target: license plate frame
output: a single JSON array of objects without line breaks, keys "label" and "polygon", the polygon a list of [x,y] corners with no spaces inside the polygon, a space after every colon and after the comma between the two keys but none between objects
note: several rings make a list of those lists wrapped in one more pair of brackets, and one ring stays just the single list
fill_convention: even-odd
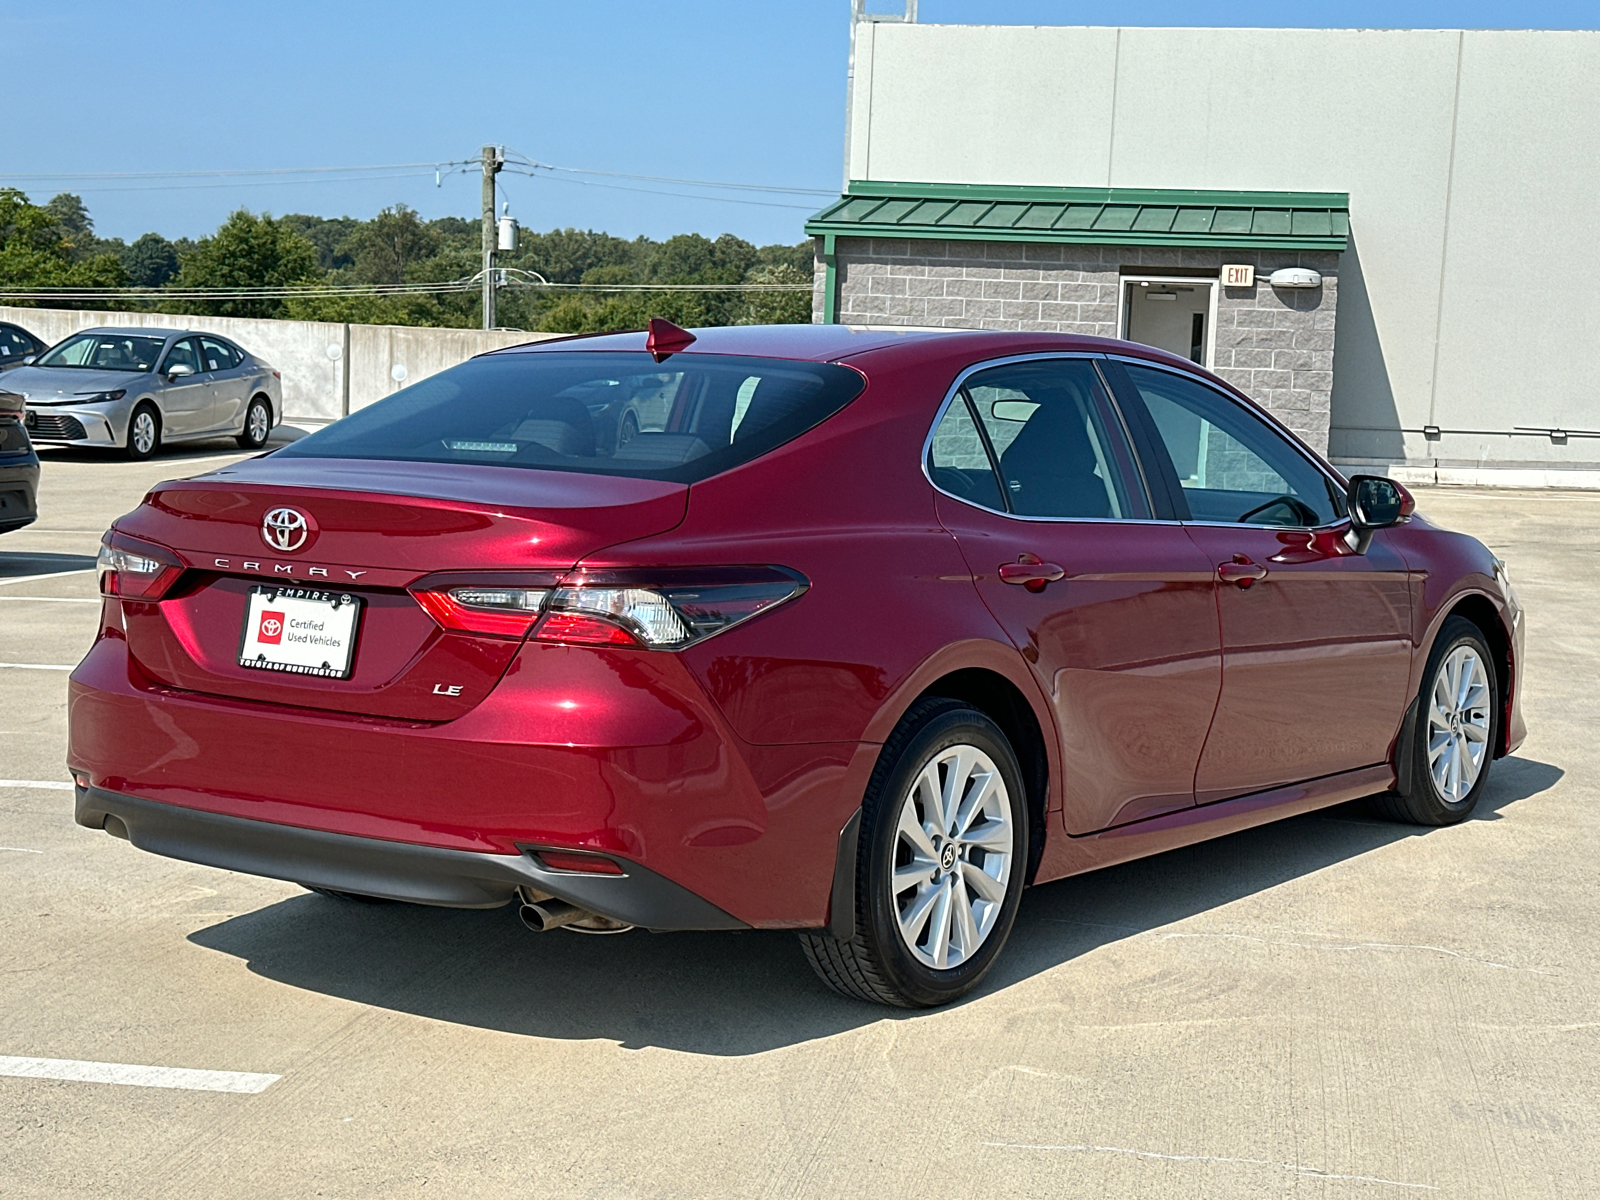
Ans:
[{"label": "license plate frame", "polygon": [[340,680],[349,679],[353,671],[365,599],[352,593],[287,585],[254,585],[249,592],[241,628],[237,661],[241,668]]}]

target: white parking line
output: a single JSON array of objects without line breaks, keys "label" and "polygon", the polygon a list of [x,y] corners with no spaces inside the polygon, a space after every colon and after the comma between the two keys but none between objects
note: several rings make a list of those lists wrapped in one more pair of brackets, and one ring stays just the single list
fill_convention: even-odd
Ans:
[{"label": "white parking line", "polygon": [[45,790],[72,790],[74,786],[71,782],[61,781],[13,780],[0,779],[0,788],[40,789]]},{"label": "white parking line", "polygon": [[0,595],[0,601],[25,602],[44,602],[67,603],[93,604],[100,605],[102,601],[101,597],[87,598],[71,598]]},{"label": "white parking line", "polygon": [[14,847],[4,846],[0,846],[0,852],[10,852],[43,854],[43,851],[35,849]]},{"label": "white parking line", "polygon": [[258,1094],[280,1079],[281,1075],[177,1068],[42,1058],[0,1056],[0,1076],[112,1084],[146,1087]]},{"label": "white parking line", "polygon": [[97,568],[87,568],[75,569],[24,576],[7,578],[0,578],[0,585],[7,585],[81,574],[94,573]]},{"label": "white parking line", "polygon": [[0,669],[29,669],[36,670],[71,671],[77,668],[73,665],[10,663],[0,662]]}]

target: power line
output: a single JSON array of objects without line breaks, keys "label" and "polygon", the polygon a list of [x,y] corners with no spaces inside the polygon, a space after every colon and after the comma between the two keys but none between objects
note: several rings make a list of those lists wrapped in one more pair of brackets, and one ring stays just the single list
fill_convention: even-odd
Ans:
[{"label": "power line", "polygon": [[507,166],[504,170],[550,181],[590,187],[599,187],[687,199],[781,208],[790,210],[811,211],[817,207],[813,204],[790,204],[779,202],[758,200],[732,196],[707,195],[640,187],[582,179],[568,179],[550,175],[540,175],[533,171]]},{"label": "power line", "polygon": [[476,165],[477,159],[447,161],[334,167],[209,169],[189,171],[55,173],[34,174],[0,173],[1,178],[30,181],[53,180],[57,181],[221,177],[260,175],[321,174],[407,170]]},{"label": "power line", "polygon": [[648,182],[668,183],[689,186],[703,186],[726,189],[800,195],[836,196],[837,191],[826,189],[692,179],[633,174],[558,166],[537,161],[517,151],[508,151],[530,168],[574,174],[592,175]]}]

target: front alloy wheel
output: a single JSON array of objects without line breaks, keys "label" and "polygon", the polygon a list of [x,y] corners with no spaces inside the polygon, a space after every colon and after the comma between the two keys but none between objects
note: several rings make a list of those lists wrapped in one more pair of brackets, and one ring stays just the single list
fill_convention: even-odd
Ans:
[{"label": "front alloy wheel", "polygon": [[937,698],[917,702],[885,743],[863,802],[857,847],[853,936],[843,940],[818,931],[801,934],[806,956],[825,983],[846,996],[902,1007],[928,1007],[950,1002],[978,985],[1004,946],[1020,903],[1028,842],[1028,806],[1017,758],[1004,733],[987,715],[956,700]]},{"label": "front alloy wheel", "polygon": [[146,404],[136,409],[130,419],[126,447],[127,456],[131,459],[142,460],[153,457],[160,445],[160,431],[159,418],[153,408]]},{"label": "front alloy wheel", "polygon": [[1443,623],[1427,663],[1419,695],[1405,779],[1397,779],[1397,790],[1372,799],[1376,811],[1390,819],[1426,825],[1448,825],[1464,820],[1474,809],[1487,781],[1497,739],[1501,701],[1494,659],[1480,627],[1462,617],[1452,615]]}]

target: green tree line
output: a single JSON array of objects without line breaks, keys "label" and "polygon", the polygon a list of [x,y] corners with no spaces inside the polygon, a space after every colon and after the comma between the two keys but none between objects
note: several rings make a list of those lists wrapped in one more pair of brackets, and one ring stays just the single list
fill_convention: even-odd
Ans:
[{"label": "green tree line", "polygon": [[[238,209],[209,238],[169,240],[151,231],[131,243],[98,237],[81,198],[64,192],[41,206],[16,189],[0,189],[0,289],[56,287],[135,287],[167,290],[367,284],[443,283],[472,276],[481,265],[481,224],[454,216],[425,221],[404,204],[386,208],[369,220],[291,214],[280,217]],[[690,232],[659,241],[568,228],[542,233],[523,231],[517,251],[498,254],[497,265],[537,274],[552,283],[596,287],[621,284],[684,285],[811,282],[811,242],[758,246],[728,233],[712,239]],[[661,291],[629,293],[508,286],[497,294],[497,324],[514,328],[575,333],[640,327],[656,315],[686,326],[808,322],[811,310],[810,292]],[[469,292],[375,296],[321,295],[215,300],[118,297],[37,302],[55,306],[429,326],[476,327],[481,324],[481,298],[475,288]]]}]

